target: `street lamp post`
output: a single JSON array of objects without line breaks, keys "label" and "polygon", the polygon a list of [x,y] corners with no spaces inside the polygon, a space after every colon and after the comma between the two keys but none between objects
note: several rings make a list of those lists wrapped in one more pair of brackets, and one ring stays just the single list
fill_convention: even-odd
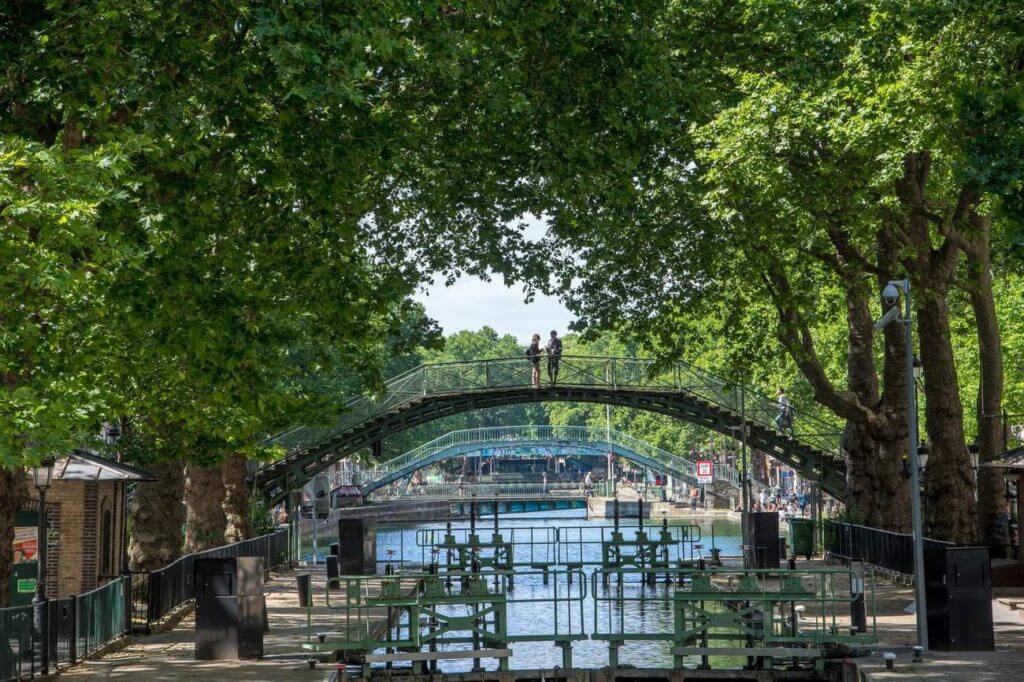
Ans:
[{"label": "street lamp post", "polygon": [[[925,588],[920,486],[920,471],[917,414],[917,403],[912,331],[912,304],[909,279],[890,281],[883,290],[882,297],[891,307],[875,324],[876,329],[881,329],[894,320],[905,326],[906,383],[907,387],[910,472],[915,594],[916,600],[915,608],[918,643],[925,651],[929,649]],[[899,299],[902,292],[904,305],[903,316],[899,315]]]},{"label": "street lamp post", "polygon": [[42,674],[48,674],[49,659],[48,612],[48,602],[45,592],[47,552],[46,504],[45,500],[46,492],[52,483],[54,464],[54,458],[47,458],[42,461],[39,466],[32,469],[33,483],[38,492],[39,502],[37,537],[37,577],[35,595],[33,599],[33,624],[38,640],[41,644],[40,665]]}]

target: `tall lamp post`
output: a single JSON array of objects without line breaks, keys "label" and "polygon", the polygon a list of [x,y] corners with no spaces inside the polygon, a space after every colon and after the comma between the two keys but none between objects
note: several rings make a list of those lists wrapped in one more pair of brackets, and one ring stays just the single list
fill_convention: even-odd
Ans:
[{"label": "tall lamp post", "polygon": [[32,469],[32,481],[38,492],[39,504],[37,538],[37,558],[38,564],[36,588],[33,604],[34,627],[41,646],[40,664],[42,674],[48,674],[49,657],[48,614],[48,602],[45,592],[47,555],[47,537],[45,497],[47,489],[51,486],[54,468],[54,458],[46,458],[36,467]]},{"label": "tall lamp post", "polygon": [[[915,608],[918,643],[925,651],[929,649],[925,589],[923,543],[920,486],[920,463],[918,441],[916,386],[912,334],[912,304],[909,279],[889,281],[882,293],[882,298],[890,307],[875,324],[875,328],[880,330],[893,321],[905,325],[904,335],[905,343],[908,416],[911,504],[914,564],[914,576],[916,603]],[[904,306],[902,317],[898,303],[902,293]]]}]

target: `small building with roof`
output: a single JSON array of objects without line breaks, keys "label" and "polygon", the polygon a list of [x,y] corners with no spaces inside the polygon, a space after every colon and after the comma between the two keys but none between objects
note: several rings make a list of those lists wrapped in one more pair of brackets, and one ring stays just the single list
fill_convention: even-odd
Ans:
[{"label": "small building with roof", "polygon": [[[156,480],[151,474],[136,467],[109,459],[84,449],[77,449],[54,461],[51,485],[45,493],[46,533],[46,595],[51,598],[60,598],[83,593],[99,587],[127,570],[127,504],[130,484]],[[39,494],[30,477],[27,483],[29,499],[17,516],[16,523],[11,599],[11,605],[32,602],[37,571]]]}]

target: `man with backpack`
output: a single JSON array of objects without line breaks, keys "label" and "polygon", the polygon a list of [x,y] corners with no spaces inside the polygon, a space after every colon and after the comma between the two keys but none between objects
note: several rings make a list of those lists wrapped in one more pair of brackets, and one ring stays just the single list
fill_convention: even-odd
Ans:
[{"label": "man with backpack", "polygon": [[558,338],[556,330],[550,331],[550,338],[546,346],[547,356],[547,367],[550,384],[553,386],[557,383],[557,379],[559,370],[559,365],[562,352],[562,341]]}]

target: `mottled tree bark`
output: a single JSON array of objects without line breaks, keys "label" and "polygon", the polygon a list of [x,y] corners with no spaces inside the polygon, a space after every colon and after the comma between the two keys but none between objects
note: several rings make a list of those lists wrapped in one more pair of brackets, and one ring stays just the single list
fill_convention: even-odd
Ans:
[{"label": "mottled tree bark", "polygon": [[[1000,332],[992,287],[990,229],[992,219],[972,211],[970,216],[971,238],[964,248],[968,256],[969,294],[975,318],[978,342],[980,377],[976,407],[977,411],[979,463],[988,462],[998,458],[1005,451],[1005,433],[1002,418],[1002,402],[1004,382]],[[1006,511],[1006,497],[1002,471],[989,467],[979,467],[977,481],[977,521],[979,541],[1000,549],[1009,542],[1008,527],[1002,518]]]},{"label": "mottled tree bark", "polygon": [[7,606],[9,602],[9,584],[13,554],[14,530],[15,515],[27,497],[25,477],[24,471],[19,468],[9,469],[3,467],[0,471],[0,606]]},{"label": "mottled tree bark", "polygon": [[905,375],[892,369],[904,366],[903,331],[899,325],[891,324],[884,330],[885,348],[883,363],[885,390],[880,393],[874,345],[874,321],[870,306],[871,295],[864,278],[852,275],[847,281],[848,359],[847,363],[848,387],[857,397],[859,404],[871,406],[871,414],[865,422],[848,422],[844,434],[844,443],[848,458],[847,487],[847,508],[853,518],[866,525],[901,532],[909,530],[909,487],[907,478],[903,473],[903,459],[907,452],[906,388]]},{"label": "mottled tree bark", "polygon": [[189,463],[185,469],[185,491],[186,513],[185,552],[190,553],[210,549],[224,544],[226,522],[223,505],[225,491],[220,466],[204,467]]},{"label": "mottled tree bark", "polygon": [[157,478],[157,482],[137,484],[129,511],[131,519],[131,535],[128,550],[131,570],[149,571],[158,569],[171,563],[181,555],[183,544],[183,526],[185,521],[184,492],[184,465],[179,460],[146,466],[148,470]]},{"label": "mottled tree bark", "polygon": [[251,534],[249,512],[249,494],[246,478],[246,468],[247,460],[244,455],[235,453],[226,457],[221,466],[224,489],[223,509],[226,523],[224,538],[226,543],[233,543],[249,538]]},{"label": "mottled tree bark", "polygon": [[975,482],[965,441],[963,425],[963,409],[960,397],[958,379],[951,342],[947,304],[944,296],[936,295],[932,290],[919,293],[918,316],[921,360],[924,371],[926,403],[926,427],[931,451],[928,463],[926,481],[927,506],[926,513],[927,525],[933,538],[956,542],[971,542],[975,539],[976,521]]},{"label": "mottled tree bark", "polygon": [[845,390],[840,390],[830,381],[816,352],[810,328],[794,304],[788,280],[781,270],[770,271],[766,278],[780,317],[780,340],[814,389],[816,400],[846,420],[842,447],[847,458],[846,505],[855,520],[881,528],[905,530],[908,525],[908,487],[906,477],[902,475],[902,462],[907,450],[905,379],[893,366],[903,366],[902,332],[896,324],[885,330],[885,390],[880,397],[874,342],[874,320],[870,306],[871,291],[863,276],[870,270],[879,278],[886,280],[893,264],[894,250],[883,234],[879,236],[878,265],[870,264],[852,243],[843,227],[835,225],[826,229],[835,252],[817,254],[832,269],[844,284],[847,321],[847,373]]},{"label": "mottled tree bark", "polygon": [[753,480],[757,481],[763,484],[767,484],[768,473],[767,472],[767,456],[761,451],[755,449],[751,451],[751,471],[749,472]]},{"label": "mottled tree bark", "polygon": [[904,173],[896,183],[896,194],[904,210],[903,223],[899,232],[906,253],[902,261],[912,282],[916,307],[920,357],[924,372],[926,429],[931,450],[925,483],[927,502],[925,518],[929,531],[934,538],[958,542],[973,542],[977,530],[974,475],[964,437],[963,411],[951,341],[947,294],[957,268],[963,242],[957,235],[958,228],[964,224],[977,196],[968,187],[963,188],[955,205],[947,215],[938,214],[926,195],[931,163],[931,153],[923,151],[905,156]]}]

